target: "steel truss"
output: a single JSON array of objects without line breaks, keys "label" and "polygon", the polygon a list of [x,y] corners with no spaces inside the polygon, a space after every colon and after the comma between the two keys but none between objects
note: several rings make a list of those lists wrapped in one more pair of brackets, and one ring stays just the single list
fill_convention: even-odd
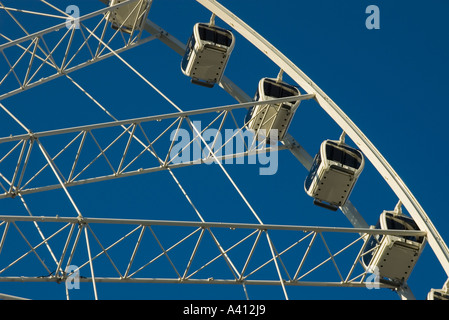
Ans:
[{"label": "steel truss", "polygon": [[[30,34],[24,30],[28,35],[16,40],[11,39],[4,34],[0,34],[7,42],[0,45],[1,64],[8,67],[4,71],[0,70],[0,88],[8,91],[0,91],[0,101],[17,94],[98,62],[141,45],[155,39],[158,35],[149,36],[134,28],[131,34],[122,33],[118,30],[111,30],[105,14],[110,11],[133,2],[142,0],[129,0],[80,17],[75,20],[60,10],[61,13],[67,15],[62,17],[68,20],[47,29]],[[14,10],[1,4],[0,8],[11,15]],[[67,24],[76,21],[71,28],[66,28]]]},{"label": "steel truss", "polygon": [[[231,111],[263,103],[251,103],[246,103],[140,118],[34,133],[0,138],[0,145],[5,147],[4,152],[0,153],[0,164],[10,162],[11,166],[3,171],[13,173],[13,177],[6,177],[0,171],[0,187],[4,192],[0,194],[0,198],[11,197],[61,188],[62,184],[46,185],[33,185],[33,182],[54,168],[66,187],[136,175],[215,161],[225,162],[231,159],[269,152],[274,148],[255,141],[253,134],[248,135],[236,121]],[[196,116],[207,114],[214,115],[209,123],[203,121],[202,136],[206,130],[215,129],[216,134],[208,143],[214,150],[213,154],[207,151],[204,143],[192,128]],[[50,155],[50,163],[45,163],[27,175],[30,163],[39,163],[46,155],[45,149],[46,139],[50,140],[52,146],[57,150],[54,155]],[[182,150],[176,153],[171,152],[181,129],[188,130],[190,140],[184,142]],[[179,154],[183,151],[194,147],[199,146],[198,159],[189,157],[189,161],[179,162]],[[159,145],[158,140],[168,139],[170,129],[174,132],[172,142]],[[148,166],[135,168],[134,163],[143,163],[138,159],[143,158],[148,154],[152,157],[142,164]],[[313,95],[293,97],[296,100],[312,99]],[[273,100],[273,102],[291,101],[292,97]],[[80,167],[79,163],[82,158],[87,159],[87,164]],[[235,153],[236,144],[241,144],[241,152]],[[135,144],[137,149],[132,157],[129,153]],[[232,136],[223,132],[233,127]],[[274,146],[276,150],[286,149],[286,146]],[[61,166],[71,169],[64,174]],[[33,152],[36,146],[41,147],[41,151]],[[40,181],[49,183],[47,178]],[[69,152],[71,157],[65,157]],[[89,169],[95,166],[95,171]],[[58,142],[62,144],[56,148]]]},{"label": "steel truss", "polygon": [[[70,280],[74,272],[79,272],[79,281],[92,283],[95,291],[96,283],[108,282],[113,283],[183,283],[257,285],[310,286],[372,287],[396,289],[401,284],[375,279],[359,265],[366,243],[365,238],[370,235],[382,234],[411,235],[426,235],[421,231],[391,231],[357,228],[317,227],[304,226],[205,222],[91,218],[0,216],[2,236],[0,250],[14,233],[19,234],[27,250],[10,261],[3,261],[0,271],[0,281],[25,282],[55,282],[60,283]],[[30,275],[12,276],[6,274],[28,256],[32,256],[41,267],[32,271],[40,276]],[[30,228],[38,230],[41,223],[58,225],[53,233],[42,239],[34,241],[23,230]],[[172,276],[161,277],[150,267],[164,259]],[[343,233],[351,235],[348,242],[343,243],[339,249],[328,240]],[[216,255],[200,260],[201,248],[207,244],[216,249]],[[104,267],[101,272],[92,267],[102,258],[103,263],[108,263],[113,275],[109,274]],[[150,242],[151,250],[146,247],[143,263],[138,264],[136,257],[140,253],[139,248],[145,247],[144,242]],[[323,274],[319,276],[321,280],[309,280],[327,265],[333,272],[326,271],[326,278],[335,280],[323,280]],[[106,243],[97,234],[101,228],[103,233],[116,234],[115,238]],[[337,259],[348,252],[353,258],[353,263],[344,265]],[[114,249],[127,241],[128,254],[120,251],[120,255],[114,255]],[[317,255],[317,250],[322,251],[322,260],[309,264],[311,252]],[[77,251],[86,249],[90,252],[88,256],[77,260]],[[269,247],[271,255],[258,256],[262,247]],[[233,239],[226,248],[219,239]],[[125,226],[120,234],[114,231],[114,226]],[[264,273],[271,266],[276,268],[277,272]],[[70,265],[76,265],[78,269],[65,272]],[[166,231],[171,235],[169,239],[161,237]],[[222,264],[226,272],[216,268],[217,264]],[[179,248],[186,253],[179,259]],[[52,258],[44,259],[50,253]],[[286,244],[285,238],[292,240]],[[199,259],[201,263],[195,263]]]},{"label": "steel truss", "polygon": [[[282,287],[284,295],[288,299],[287,286],[324,286],[363,287],[372,285],[396,290],[404,298],[413,297],[406,283],[372,281],[368,272],[361,267],[360,261],[367,236],[389,232],[371,229],[349,200],[341,209],[355,228],[335,228],[269,225],[262,222],[221,163],[229,159],[235,159],[273,150],[243,137],[242,126],[238,126],[232,111],[257,104],[228,78],[224,77],[219,85],[240,103],[231,105],[184,112],[119,55],[123,52],[158,38],[179,54],[183,54],[185,45],[148,19],[143,30],[133,30],[130,35],[110,30],[105,13],[123,5],[142,0],[129,0],[85,15],[75,21],[61,10],[43,1],[58,12],[57,18],[67,19],[73,26],[66,29],[67,21],[37,32],[29,33],[14,17],[15,9],[6,7],[0,1],[0,11],[8,13],[27,35],[14,41],[0,32],[0,54],[0,107],[27,133],[0,138],[0,199],[18,197],[30,216],[0,216],[0,253],[2,257],[0,268],[0,281],[23,282],[64,282],[74,275],[66,272],[66,266],[77,265],[81,274],[79,281],[92,283],[95,298],[99,298],[96,283],[185,283],[232,284],[245,285],[277,285]],[[201,221],[130,220],[84,217],[71,197],[67,187],[167,170]],[[231,26],[264,53],[308,93],[294,99],[314,99],[336,122],[360,148],[386,180],[423,231],[412,234],[426,235],[445,271],[449,274],[449,250],[422,208],[388,163],[366,137],[324,92],[274,47],[237,17],[215,1],[196,0]],[[3,100],[60,77],[66,77],[115,121],[35,133],[20,122]],[[68,75],[73,72],[113,56],[117,58],[157,92],[179,112],[119,121],[78,83]],[[221,223],[205,221],[174,174],[172,169],[216,161],[260,224]],[[62,188],[77,212],[77,217],[35,217],[25,201],[25,195]],[[197,145],[201,152],[198,158],[179,163],[180,152],[173,154],[174,140],[164,144],[161,139],[170,129],[177,135],[184,129],[192,136],[184,148]],[[312,158],[288,133],[281,145],[272,148],[290,150],[306,168],[310,168]],[[227,147],[214,148],[219,142],[218,138],[226,128],[234,128],[233,138],[241,140],[245,148],[238,152],[225,152]],[[10,239],[18,237],[24,246],[21,252],[6,253]],[[206,244],[216,248],[217,256],[201,260],[200,248]],[[150,266],[166,261],[170,275],[152,274]],[[30,259],[40,267],[25,275],[20,267]],[[154,253],[138,261],[139,248],[148,244]],[[348,241],[335,248],[329,238],[350,235]],[[207,128],[215,128],[218,135],[207,141],[202,135]],[[102,239],[118,226],[122,228],[114,240]],[[113,251],[121,245],[127,248],[128,255],[116,256]],[[311,262],[315,248],[325,254],[320,261]],[[351,253],[351,265],[343,265],[338,257]],[[163,229],[179,237],[175,240],[164,239]],[[101,261],[112,269],[109,273],[97,268]],[[268,256],[259,258],[257,249],[262,247]],[[320,271],[330,266],[331,270],[324,278]],[[206,127],[200,128],[194,123],[198,117]],[[184,248],[187,256],[175,254],[179,248]],[[282,239],[285,234],[292,234],[288,243]],[[227,272],[215,267],[220,261]]]}]

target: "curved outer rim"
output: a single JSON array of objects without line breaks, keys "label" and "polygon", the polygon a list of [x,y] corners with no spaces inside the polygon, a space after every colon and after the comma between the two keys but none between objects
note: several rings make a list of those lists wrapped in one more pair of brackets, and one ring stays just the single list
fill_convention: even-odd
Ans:
[{"label": "curved outer rim", "polygon": [[370,161],[402,202],[405,207],[418,225],[420,229],[426,231],[429,244],[434,252],[447,275],[449,276],[449,249],[426,213],[409,189],[399,176],[383,156],[365,135],[343,111],[339,108],[335,102],[331,99],[301,70],[275,47],[239,18],[215,0],[195,0],[199,3],[212,12],[222,20],[233,28],[262,52],[286,73],[309,94],[315,94],[315,98],[318,103],[323,109],[345,132],[360,149]]}]

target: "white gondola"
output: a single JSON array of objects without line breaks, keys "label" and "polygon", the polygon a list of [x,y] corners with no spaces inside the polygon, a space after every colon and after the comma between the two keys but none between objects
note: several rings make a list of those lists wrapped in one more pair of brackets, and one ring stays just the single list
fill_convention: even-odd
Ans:
[{"label": "white gondola", "polygon": [[[276,129],[278,142],[283,139],[287,131],[293,117],[299,105],[300,101],[296,101],[279,103],[277,104],[263,104],[252,107],[249,109],[245,119],[245,124],[248,129],[252,131],[258,136],[259,140],[265,139],[265,137],[270,137],[271,130]],[[300,92],[298,88],[276,79],[268,78],[262,78],[259,82],[257,91],[254,100],[257,101],[263,101],[271,99],[288,97],[291,96],[299,96]]]},{"label": "white gondola", "polygon": [[[143,27],[143,25],[147,17],[152,1],[146,0],[139,0],[141,1],[136,1],[130,4],[127,4],[114,9],[106,14],[106,19],[110,22],[113,29],[122,31],[130,34],[134,30],[140,31]],[[108,6],[113,6],[124,2],[127,0],[111,0]]]},{"label": "white gondola", "polygon": [[[407,280],[419,257],[424,247],[426,240],[425,236],[407,236],[385,235],[376,235],[368,238],[362,257],[362,261],[366,269],[371,271],[377,270],[380,277],[398,281],[403,281]],[[414,230],[418,231],[419,229],[413,219],[396,211],[383,211],[376,226],[376,229],[387,230]]]},{"label": "white gondola", "polygon": [[193,32],[187,44],[185,53],[182,60],[181,65],[182,72],[191,78],[192,83],[208,87],[212,87],[221,80],[222,77],[235,43],[235,38],[231,31],[210,24],[202,23],[196,23],[193,28]]},{"label": "white gondola", "polygon": [[334,211],[345,204],[356,182],[364,167],[364,157],[362,152],[345,144],[341,141],[325,140],[321,145],[320,150],[315,157],[311,168],[304,184],[305,190],[308,195],[314,198],[314,204],[321,206]]}]

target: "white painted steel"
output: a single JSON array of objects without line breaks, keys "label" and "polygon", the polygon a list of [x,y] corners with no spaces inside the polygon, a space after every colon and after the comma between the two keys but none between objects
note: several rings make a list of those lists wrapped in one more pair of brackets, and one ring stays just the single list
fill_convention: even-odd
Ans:
[{"label": "white painted steel", "polygon": [[[343,233],[358,234],[408,235],[421,236],[426,232],[413,230],[390,230],[303,226],[239,223],[192,221],[174,221],[131,219],[45,216],[23,216],[1,215],[0,224],[13,225],[18,231],[17,225],[44,223],[59,226],[57,231],[43,238],[41,242],[33,246],[21,257],[37,252],[37,249],[45,244],[53,245],[55,241],[62,241],[56,237],[66,234],[65,248],[59,259],[47,262],[40,259],[42,265],[48,270],[53,263],[57,263],[57,270],[44,277],[19,276],[0,276],[0,282],[60,282],[65,280],[68,275],[62,272],[62,263],[69,252],[71,256],[67,264],[76,263],[80,270],[90,269],[91,277],[81,277],[80,281],[91,282],[94,288],[95,297],[97,297],[96,283],[102,282],[113,283],[195,283],[251,285],[282,285],[285,294],[285,286],[318,286],[363,287],[367,285],[366,272],[355,274],[352,267],[346,275],[346,267],[339,264],[335,257],[358,244],[363,246],[355,256],[353,265],[357,264],[364,247],[363,236],[359,236],[335,253],[330,251],[324,236],[335,235]],[[328,257],[307,271],[301,273],[304,262],[310,254],[307,249],[302,259],[297,258],[298,266],[293,265],[293,270],[297,270],[294,276],[287,279],[281,274],[281,269],[277,267],[279,280],[265,279],[253,279],[252,275],[269,263],[279,261],[286,272],[285,266],[282,260],[284,254],[311,236],[312,240],[308,246],[309,250],[315,244],[315,239],[321,239],[326,249]],[[132,246],[129,247],[130,255],[110,256],[108,251],[139,230],[140,234],[135,244],[136,249],[141,243],[144,230],[149,230],[159,246],[160,252],[154,259],[131,272],[130,266],[133,264],[135,253]],[[253,247],[239,252],[249,261],[254,253],[254,249],[263,233],[266,235],[273,257],[248,272],[246,263],[241,271],[235,267],[235,256],[228,256],[228,252],[257,234]],[[206,240],[202,237],[206,231],[213,237],[209,241],[215,244],[220,251],[220,254],[195,271],[190,271],[191,263],[195,258],[198,245]],[[207,279],[192,277],[200,270],[209,265],[219,257],[223,257],[234,276],[217,279],[211,278]],[[136,276],[140,271],[162,256],[168,258],[175,273],[174,277],[164,278],[153,275],[152,277]],[[131,226],[132,230],[123,235],[117,234],[117,240],[109,245],[104,245],[92,230],[99,226],[113,229],[114,226]],[[172,263],[170,257],[172,249],[187,241],[193,248],[191,257],[185,268],[183,272]],[[339,276],[337,281],[308,281],[303,279],[327,262],[332,262]],[[169,247],[165,247],[153,228],[159,232],[168,228],[176,232],[182,228],[193,231]],[[247,231],[248,235],[226,248],[222,247],[212,232],[218,229],[233,234],[238,230]],[[268,234],[277,231],[294,233],[300,239],[281,251],[277,241],[272,239]],[[105,255],[119,277],[104,276],[101,270],[94,272],[93,263],[100,255]],[[83,232],[86,240],[87,257],[76,261],[71,258],[78,249],[78,241]],[[381,288],[398,289],[398,283],[385,281],[376,283]],[[19,258],[0,270],[0,275],[22,259]],[[102,249],[96,254],[91,249],[91,245],[94,241]],[[121,265],[128,266],[123,274],[116,262],[123,260]],[[199,233],[196,243],[189,242],[192,236]],[[9,237],[10,232],[4,230],[4,237]],[[345,278],[340,270],[345,270]],[[26,240],[26,234],[20,234]]]},{"label": "white painted steel", "polygon": [[[285,285],[307,285],[361,287],[367,285],[362,281],[354,281],[350,277],[352,269],[344,281],[334,258],[338,253],[331,254],[323,236],[322,232],[339,232],[365,234],[427,234],[429,243],[447,274],[449,275],[449,250],[426,214],[406,186],[379,152],[357,127],[331,99],[296,66],[266,40],[218,2],[211,0],[196,0],[232,27],[265,54],[307,92],[301,99],[314,98],[320,105],[360,148],[397,195],[422,230],[418,232],[378,230],[369,229],[363,218],[349,201],[341,209],[355,228],[336,228],[289,226],[277,225],[206,222],[200,217],[202,222],[84,218],[78,210],[78,218],[0,216],[0,226],[4,223],[3,237],[0,243],[0,251],[4,244],[10,224],[15,225],[15,221],[32,222],[61,222],[72,226],[68,239],[71,239],[75,225],[83,226],[84,230],[92,277],[81,280],[93,283],[95,296],[97,298],[95,283],[104,282],[163,283],[212,283],[282,285],[286,297]],[[227,251],[216,240],[216,244],[235,276],[235,280],[194,279],[186,278],[187,267],[182,278],[175,268],[179,279],[145,279],[122,277],[118,278],[95,276],[92,261],[96,258],[91,255],[88,236],[89,232],[95,236],[88,225],[93,223],[116,224],[137,224],[144,232],[144,227],[149,228],[158,242],[164,254],[168,254],[151,229],[152,225],[184,227],[195,227],[203,233],[206,229],[216,239],[209,228],[252,229],[258,234],[255,244],[259,241],[261,233],[265,233],[280,280],[249,280],[242,277],[247,266],[239,273],[234,266],[232,260],[227,257]],[[284,280],[278,265],[278,260],[282,263],[280,256],[276,257],[274,244],[268,234],[267,230],[304,231],[314,235],[309,247],[310,248],[319,232],[329,255],[328,261],[332,261],[342,282],[315,282],[299,281],[304,275],[298,278],[301,262],[292,282]],[[42,137],[72,132],[84,132],[83,140],[88,130],[119,126],[130,125],[125,131],[131,134],[128,144],[139,121],[151,121],[169,118],[182,118],[190,115],[230,110],[254,105],[250,97],[224,75],[219,85],[238,101],[240,105],[211,108],[138,119],[134,119],[74,128],[65,129],[0,138],[0,143],[18,141],[17,147],[22,147],[22,154],[26,154],[26,143]],[[146,20],[143,28],[153,35],[143,40],[138,40],[121,49],[112,49],[106,46],[111,52],[69,69],[63,70],[64,62],[56,74],[35,83],[28,83],[22,88],[0,96],[1,100],[27,89],[41,84],[63,75],[73,71],[115,54],[119,59],[118,53],[157,38],[181,55],[184,53],[185,45],[151,21]],[[40,37],[64,27],[65,23],[0,46],[0,53],[11,46],[33,40],[32,44],[26,51],[35,57]],[[312,158],[288,132],[282,142],[306,168],[310,168]],[[61,180],[59,185],[43,187],[42,191],[62,187],[69,197],[67,186],[115,178],[121,174],[125,151],[116,174],[106,177],[98,177],[90,181],[74,182],[69,178],[68,183]],[[57,277],[40,278],[14,277],[0,277],[0,281],[60,281]],[[381,287],[388,287],[397,289],[400,296],[407,298],[413,297],[405,283],[400,287],[381,283]],[[46,152],[41,143],[37,140],[40,148],[58,179],[58,169],[52,166],[53,161]],[[102,14],[112,9],[109,7],[81,17],[80,21]],[[125,176],[167,169],[173,176],[170,168],[150,168],[144,172],[127,172]],[[13,180],[8,187],[11,194],[16,178],[20,176],[18,165]],[[41,234],[43,241],[47,246],[53,235],[45,239]],[[134,2],[138,0],[130,0],[115,7]],[[57,270],[61,270],[62,257],[58,264]],[[182,187],[174,176],[173,177],[182,191]],[[29,80],[29,71],[24,79]],[[354,267],[359,257],[359,253],[354,262]],[[69,248],[65,246],[63,256]],[[100,43],[104,41],[94,36]],[[106,0],[99,0],[107,5]],[[252,257],[252,250],[247,258]],[[130,271],[128,266],[125,275]],[[303,259],[307,258],[308,250]],[[106,255],[108,250],[103,250]],[[10,196],[6,190],[6,196]]]}]

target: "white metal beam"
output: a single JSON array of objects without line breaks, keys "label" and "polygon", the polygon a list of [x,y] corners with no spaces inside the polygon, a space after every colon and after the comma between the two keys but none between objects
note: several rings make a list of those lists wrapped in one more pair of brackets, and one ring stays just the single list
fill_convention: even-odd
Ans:
[{"label": "white metal beam", "polygon": [[[278,103],[294,100],[307,100],[315,98],[313,94],[307,94],[305,95],[273,99],[262,101],[241,103],[237,104],[206,108],[180,112],[171,113],[160,115],[151,116],[114,121],[82,126],[38,132],[32,134],[33,137],[38,139],[43,137],[83,131],[89,131],[97,129],[114,127],[118,126],[136,124],[145,122],[158,121],[169,119],[182,118],[209,113],[215,113],[223,111],[227,111],[244,108],[248,108],[254,105],[266,104],[267,102]],[[0,144],[7,142],[17,141],[30,138],[30,134],[24,134],[20,135],[14,135],[0,138]]]},{"label": "white metal beam", "polygon": [[[0,282],[40,282],[60,282],[65,280],[68,275],[59,271],[68,250],[68,244],[73,242],[73,231],[79,225],[78,232],[66,265],[77,264],[79,270],[85,270],[90,268],[91,278],[80,278],[93,284],[96,299],[96,283],[103,282],[113,283],[117,282],[150,283],[194,283],[252,285],[281,285],[286,295],[285,286],[322,286],[363,287],[367,285],[365,281],[366,271],[357,276],[353,276],[354,266],[359,262],[365,243],[362,236],[357,236],[357,233],[368,234],[387,234],[420,236],[426,234],[422,231],[365,229],[286,225],[263,225],[259,224],[193,221],[173,221],[128,219],[44,216],[8,216],[2,215],[0,219],[0,225],[5,224],[21,225],[26,229],[26,223],[40,223],[64,225],[58,231],[40,243],[34,246],[29,242],[30,250],[12,262],[0,271]],[[319,233],[324,242],[323,232],[336,236],[340,233],[353,234],[356,238],[336,252],[332,253],[326,245],[326,249],[329,257],[299,276],[299,272],[308,256],[309,249],[305,251],[303,259],[296,259],[300,266],[285,265],[282,259],[285,253],[300,244],[308,246],[303,240],[312,235],[314,240]],[[15,264],[45,243],[52,244],[52,239],[64,229],[70,229],[59,262],[57,260],[58,271],[44,276],[14,276],[14,268]],[[202,266],[189,274],[190,267],[200,241],[206,241],[202,236],[206,229],[213,236],[212,229],[219,229],[235,234],[236,229],[250,231],[244,238],[238,237],[234,244],[226,248],[221,247],[214,236],[209,240],[216,244],[220,251],[218,255]],[[301,239],[294,242],[281,251],[277,251],[273,237],[267,237],[273,257],[260,264],[258,263],[247,272],[248,261],[252,256],[262,232],[267,234],[276,230],[295,233]],[[142,237],[144,229],[149,229],[160,249],[160,253],[130,274],[130,267],[133,262],[136,251],[142,241]],[[140,235],[134,245],[128,246],[131,254],[129,261],[125,258],[123,266],[127,266],[125,276],[120,272],[108,251],[140,229]],[[103,246],[93,231],[93,226],[97,224],[102,228],[116,225],[127,226],[135,226],[125,235],[117,235],[117,240],[108,246]],[[225,259],[233,275],[218,280],[213,278],[202,279],[193,277],[198,271],[202,270],[221,257]],[[170,258],[171,250],[200,232],[197,243],[188,240],[193,249],[190,259],[183,269],[178,270]],[[159,278],[156,274],[150,278],[141,275],[140,271],[144,269],[163,256],[167,258],[175,272],[171,278]],[[152,229],[161,228],[186,228],[194,231],[169,247],[165,247]],[[332,277],[328,280],[310,282],[303,279],[331,260],[339,275],[339,282],[331,282]],[[257,233],[257,239],[246,253],[247,248],[241,248],[236,250],[245,250],[239,254],[248,259],[240,274],[235,267],[234,262],[228,254],[232,250],[255,235]],[[94,274],[93,262],[102,255],[106,255],[120,277],[103,276],[99,268]],[[362,249],[358,250],[351,268],[341,268],[342,261],[337,262],[334,258],[362,241]],[[85,231],[87,259],[73,260],[79,237]],[[259,270],[272,263],[277,266],[278,280],[257,276]],[[88,230],[95,239],[101,249],[97,254],[91,251],[90,239],[88,237]],[[379,288],[398,288],[398,282],[380,281]],[[290,277],[287,266],[293,267],[292,271],[297,270],[294,277]],[[349,270],[345,279],[338,270]],[[8,269],[9,275],[3,276],[3,272]],[[213,269],[207,272],[213,277]],[[281,273],[281,265],[286,277]],[[313,241],[309,244],[309,248],[314,245]],[[42,259],[37,255],[38,260],[42,263]],[[4,263],[9,259],[5,256]],[[114,260],[120,258],[116,255]]]},{"label": "white metal beam", "polygon": [[11,222],[19,221],[26,222],[35,222],[68,223],[76,224],[80,223],[93,224],[111,224],[153,226],[162,226],[206,228],[242,229],[267,230],[280,230],[291,231],[314,232],[321,233],[325,232],[340,233],[358,233],[376,235],[418,236],[423,236],[427,234],[423,231],[409,230],[389,230],[366,228],[325,227],[319,226],[307,226],[289,225],[267,224],[236,223],[228,222],[213,222],[191,221],[155,220],[131,219],[109,218],[79,217],[28,216],[6,215],[0,215],[0,221]]},{"label": "white metal beam", "polygon": [[[225,119],[226,113],[239,108],[245,108],[262,102],[251,103],[231,105],[148,117],[138,118],[56,130],[26,134],[0,138],[0,143],[10,143],[10,150],[6,149],[6,154],[0,155],[2,159],[6,158],[16,149],[22,145],[22,151],[16,165],[10,167],[10,171],[15,173],[11,182],[2,175],[0,176],[7,184],[8,189],[3,187],[5,193],[0,194],[0,198],[13,197],[18,194],[22,195],[82,184],[153,172],[162,170],[166,170],[203,163],[204,158],[192,159],[190,162],[173,163],[173,155],[169,162],[160,162],[152,146],[154,142],[141,142],[136,135],[131,134],[139,126],[139,135],[147,135],[140,124],[148,122],[155,122],[168,119],[170,122],[165,132],[177,121],[196,115],[220,113],[218,117]],[[29,155],[34,142],[38,142],[38,146],[46,137],[68,134],[75,133],[76,137],[66,144],[60,144],[58,153],[50,158],[51,162],[37,172],[27,181],[22,186],[23,176],[27,166],[21,166],[21,159],[27,154],[25,162],[29,161]],[[107,160],[110,170],[103,171],[88,177],[79,178],[80,174],[100,157],[105,155],[105,151],[126,134],[127,131],[130,135],[127,145],[128,146],[132,138],[138,141],[142,149],[141,153],[136,156],[133,161],[125,165],[123,161],[126,154],[126,147],[119,159],[121,164],[117,164],[120,170],[116,171],[110,161],[115,161],[116,155]],[[60,155],[64,153],[69,147],[79,142],[77,155],[73,160],[72,169],[66,177],[59,172],[61,180],[59,185],[41,185],[30,187],[29,183],[35,179],[49,165],[54,165]],[[101,131],[110,128],[121,128],[125,130],[114,140],[115,134],[110,138],[111,142],[105,149],[98,145],[99,150],[91,150],[87,151],[83,148],[86,138],[98,143],[92,131],[97,135],[111,134],[110,131]],[[269,152],[271,148],[262,151],[256,148],[249,149],[239,153],[230,153],[221,155],[224,145],[218,150],[221,154],[215,156],[218,161],[248,156],[262,152]],[[130,169],[132,162],[142,156],[145,151],[149,152],[158,160],[155,164],[136,169]],[[76,174],[74,171],[81,153],[92,160],[90,164]],[[241,139],[238,134],[242,128],[236,127],[234,136],[230,139]],[[305,95],[292,98],[303,100],[313,98],[313,95]],[[160,150],[160,155],[169,159],[170,151]],[[292,97],[273,100],[278,102],[291,99]],[[278,150],[286,149],[286,146],[278,146]],[[176,120],[172,124],[171,119]],[[194,137],[191,143],[197,138]],[[21,177],[16,180],[14,177]]]}]

